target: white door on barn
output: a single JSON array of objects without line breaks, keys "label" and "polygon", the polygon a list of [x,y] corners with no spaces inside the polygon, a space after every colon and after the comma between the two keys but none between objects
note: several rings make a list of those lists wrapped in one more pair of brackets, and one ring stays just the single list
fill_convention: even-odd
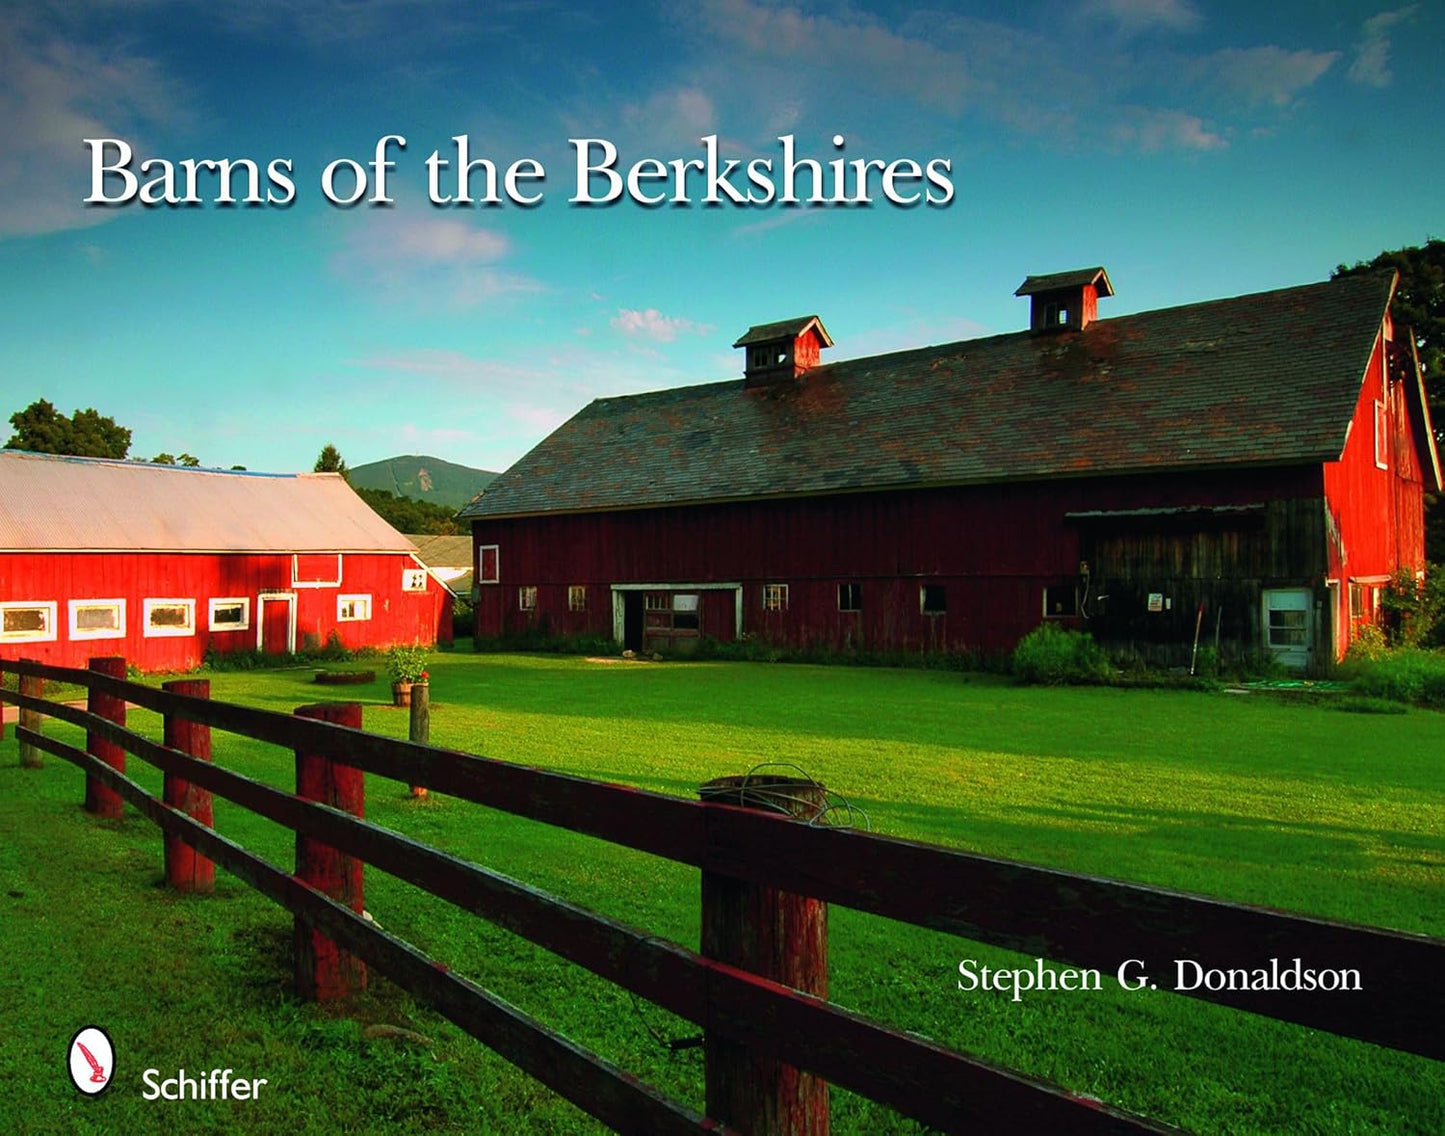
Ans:
[{"label": "white door on barn", "polygon": [[1311,615],[1313,597],[1310,589],[1276,589],[1263,591],[1262,612],[1264,641],[1267,648],[1280,663],[1289,668],[1303,671],[1309,667],[1313,642],[1313,629]]}]

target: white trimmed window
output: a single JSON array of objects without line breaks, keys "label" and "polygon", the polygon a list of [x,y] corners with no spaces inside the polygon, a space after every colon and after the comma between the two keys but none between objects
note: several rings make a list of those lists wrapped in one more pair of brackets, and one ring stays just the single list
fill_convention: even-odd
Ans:
[{"label": "white trimmed window", "polygon": [[534,611],[537,606],[537,586],[519,586],[518,591],[518,600],[519,610],[526,611]]},{"label": "white trimmed window", "polygon": [[476,579],[479,584],[499,583],[499,545],[478,545]]},{"label": "white trimmed window", "polygon": [[586,585],[573,585],[568,587],[568,599],[569,611],[576,612],[586,611]]},{"label": "white trimmed window", "polygon": [[123,638],[126,632],[125,615],[125,601],[120,599],[69,600],[69,635],[72,640],[91,640]]},{"label": "white trimmed window", "polygon": [[245,597],[230,597],[226,598],[213,598],[209,601],[208,624],[211,631],[227,631],[246,630],[250,628],[250,599]]},{"label": "white trimmed window", "polygon": [[786,611],[788,607],[788,584],[764,584],[763,589],[763,611]]},{"label": "white trimmed window", "polygon": [[191,636],[195,634],[195,599],[158,598],[144,600],[144,635],[148,637]]},{"label": "white trimmed window", "polygon": [[0,603],[0,641],[9,642],[47,641],[57,639],[57,603],[53,601],[16,601]]},{"label": "white trimmed window", "polygon": [[403,570],[402,581],[402,588],[404,592],[424,592],[426,588],[426,582],[427,574],[424,568],[411,568]]},{"label": "white trimmed window", "polygon": [[861,583],[840,583],[837,587],[837,603],[839,612],[856,612],[862,609]]},{"label": "white trimmed window", "polygon": [[1374,456],[1376,466],[1381,469],[1388,469],[1389,435],[1386,408],[1384,401],[1377,400],[1373,402],[1374,414]]},{"label": "white trimmed window", "polygon": [[337,596],[337,622],[360,621],[369,621],[372,617],[372,598],[370,594],[352,594]]}]

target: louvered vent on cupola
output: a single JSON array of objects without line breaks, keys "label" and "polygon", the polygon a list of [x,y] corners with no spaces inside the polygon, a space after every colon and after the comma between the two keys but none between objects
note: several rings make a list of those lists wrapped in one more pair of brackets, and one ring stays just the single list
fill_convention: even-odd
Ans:
[{"label": "louvered vent on cupola", "polygon": [[745,349],[745,386],[749,388],[795,380],[820,363],[821,349],[833,346],[833,341],[817,316],[811,315],[752,327],[732,345]]},{"label": "louvered vent on cupola", "polygon": [[1114,292],[1105,269],[1100,266],[1038,276],[1028,276],[1015,292],[1015,296],[1028,296],[1032,299],[1030,329],[1034,332],[1065,330],[1083,330],[1097,318],[1097,301],[1100,296],[1112,296]]}]

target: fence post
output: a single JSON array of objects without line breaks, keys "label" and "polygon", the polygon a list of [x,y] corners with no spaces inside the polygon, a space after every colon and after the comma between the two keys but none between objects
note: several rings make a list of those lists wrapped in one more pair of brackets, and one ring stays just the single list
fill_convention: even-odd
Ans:
[{"label": "fence post", "polygon": [[[123,816],[123,799],[93,776],[87,775],[85,809],[98,817],[114,819]],[[93,687],[88,692],[87,709],[90,713],[121,725],[126,721],[126,699],[106,694]],[[126,754],[122,748],[92,732],[87,732],[87,753],[100,759],[122,774],[126,768]],[[98,674],[119,679],[126,677],[126,665],[124,657],[99,657],[89,659],[89,670]]]},{"label": "fence post", "polygon": [[[176,836],[166,832],[164,839],[165,871],[167,884],[177,890],[189,892],[211,892],[214,885],[215,863]],[[168,771],[163,780],[164,801],[200,823],[214,828],[212,793]],[[210,726],[190,721],[173,712],[164,714],[164,744],[205,762],[212,761]],[[165,692],[209,699],[210,695],[210,680],[188,680],[168,681],[161,686]]]},{"label": "fence post", "polygon": [[[827,903],[704,871],[701,882],[701,954],[824,999],[828,992],[827,937]],[[826,1136],[829,1130],[829,1102],[827,1081],[772,1059],[754,1056],[747,1047],[707,1032],[704,1043],[707,1115],[740,1131],[799,1136]],[[709,782],[700,788],[701,799],[797,816],[816,817],[827,805],[824,787],[808,780],[770,775],[766,777],[728,777]]]},{"label": "fence post", "polygon": [[[43,751],[21,740],[19,744],[20,763],[22,767],[36,769],[44,767]],[[44,678],[26,675],[18,675],[17,689],[19,693],[37,698],[43,697],[44,687]],[[39,733],[42,727],[42,716],[39,711],[27,709],[21,706],[17,716],[17,727]]]},{"label": "fence post", "polygon": [[[429,702],[429,683],[420,682],[413,685],[411,695],[409,727],[409,740],[414,743],[429,744],[430,711]],[[410,795],[415,798],[423,798],[427,796],[427,788],[417,785],[410,785]]]},{"label": "fence post", "polygon": [[[299,918],[294,923],[296,993],[301,997],[319,1002],[343,998],[367,984],[366,964]],[[296,840],[296,877],[359,914],[363,911],[363,862],[315,839],[298,834]],[[324,804],[359,817],[364,816],[364,772],[325,756],[296,750],[297,796]],[[359,703],[327,703],[297,707],[296,716],[361,729],[363,711]]]}]

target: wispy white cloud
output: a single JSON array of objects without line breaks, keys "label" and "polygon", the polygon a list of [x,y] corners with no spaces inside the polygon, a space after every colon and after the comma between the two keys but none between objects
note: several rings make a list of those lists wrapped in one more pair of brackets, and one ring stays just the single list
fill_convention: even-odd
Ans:
[{"label": "wispy white cloud", "polygon": [[1068,149],[1117,148],[1198,153],[1225,150],[1235,138],[1272,125],[1328,74],[1342,56],[1337,49],[1246,42],[1224,50],[1207,50],[1189,36],[1204,29],[1208,13],[1193,0],[1097,0],[1071,13],[1049,12],[1037,18],[997,18],[936,10],[917,10],[898,18],[859,12],[858,7],[805,8],[763,0],[699,0],[685,26],[694,39],[698,65],[692,69],[710,91],[726,89],[705,77],[728,73],[736,77],[718,113],[736,124],[736,102],[752,98],[751,121],[767,123],[777,107],[801,108],[815,118],[820,107],[866,107],[868,102],[907,102],[946,118],[993,123],[1012,136]]},{"label": "wispy white cloud", "polygon": [[38,11],[32,15],[13,7],[0,14],[0,114],[5,142],[0,147],[0,237],[40,234],[90,226],[119,216],[119,210],[83,206],[82,200],[90,191],[89,155],[83,145],[84,138],[123,137],[135,144],[150,130],[185,122],[183,107],[190,105],[177,84],[152,60],[119,43],[90,44],[74,38]]},{"label": "wispy white cloud", "polygon": [[1420,5],[1413,4],[1403,8],[1382,12],[1365,20],[1362,25],[1360,38],[1355,47],[1355,57],[1348,71],[1349,78],[1358,84],[1380,88],[1388,87],[1394,79],[1390,68],[1391,30],[1401,24],[1414,19]]},{"label": "wispy white cloud", "polygon": [[1196,7],[1185,0],[1092,0],[1084,6],[1084,14],[1089,17],[1106,19],[1127,36],[1158,30],[1173,32],[1192,32],[1202,24],[1203,20]]},{"label": "wispy white cloud", "polygon": [[1169,149],[1203,152],[1222,150],[1228,146],[1228,139],[1201,117],[1176,110],[1160,110],[1141,108],[1127,108],[1124,117],[1113,126],[1112,137],[1117,145],[1149,153]]},{"label": "wispy white cloud", "polygon": [[638,336],[657,342],[673,342],[681,335],[702,335],[710,333],[713,329],[712,325],[699,324],[687,318],[666,316],[655,308],[636,310],[623,308],[618,310],[618,314],[609,321],[613,328],[629,336]]},{"label": "wispy white cloud", "polygon": [[1341,55],[1338,51],[1322,52],[1305,49],[1290,51],[1273,45],[1249,48],[1220,50],[1199,61],[1199,72],[1214,79],[1225,88],[1239,93],[1252,103],[1264,103],[1279,107],[1289,106],[1303,90],[1311,86],[1324,75]]},{"label": "wispy white cloud", "polygon": [[511,253],[511,243],[504,234],[460,218],[416,212],[403,203],[392,209],[338,215],[332,223],[347,230],[330,266],[335,275],[368,288],[390,303],[401,302],[431,307],[440,301],[456,311],[544,291],[542,283],[521,273],[504,268],[498,263]]}]

